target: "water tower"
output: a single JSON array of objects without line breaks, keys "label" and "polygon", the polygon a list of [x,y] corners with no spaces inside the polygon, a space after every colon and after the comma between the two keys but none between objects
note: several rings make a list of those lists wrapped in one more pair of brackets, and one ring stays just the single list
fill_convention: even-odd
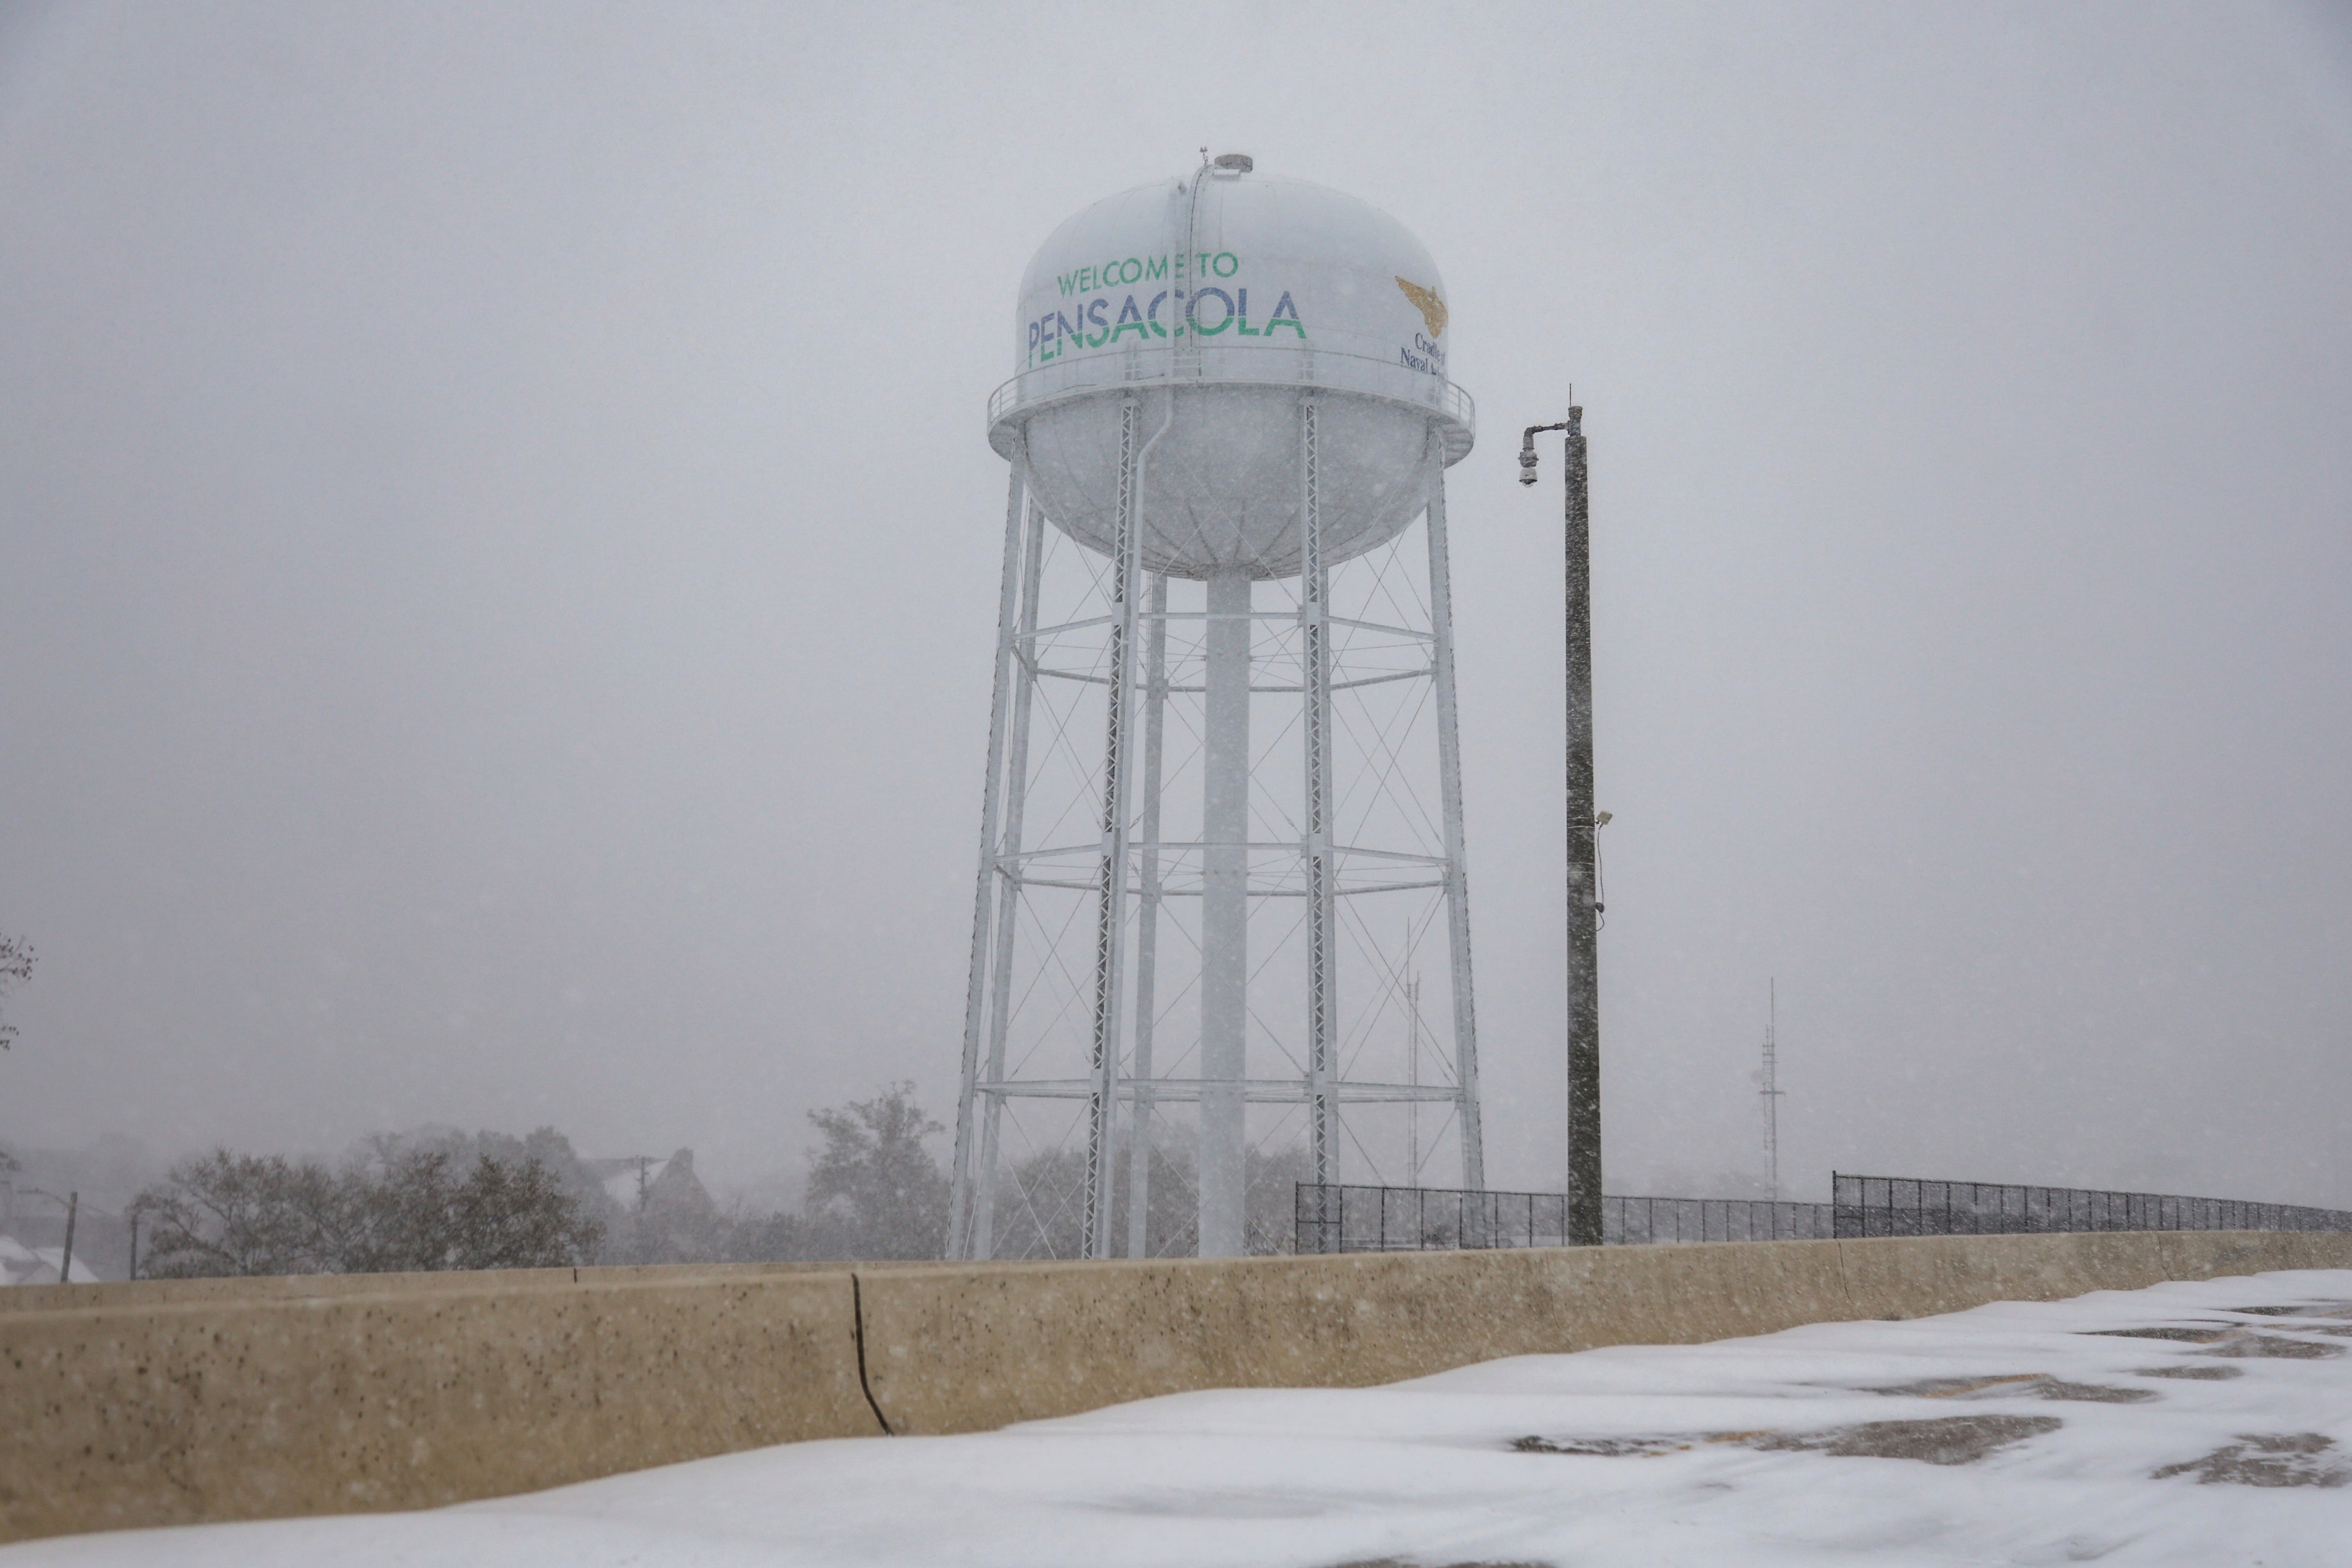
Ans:
[{"label": "water tower", "polygon": [[1402,225],[1360,201],[1227,157],[1095,204],[1056,229],[1026,270],[1014,326],[1015,374],[989,402],[989,441],[1011,464],[993,700],[954,1158],[950,1257],[1238,1254],[1291,1223],[1289,1179],[1484,1187],[1443,473],[1472,449],[1472,400],[1447,379],[1449,307],[1430,254]]}]

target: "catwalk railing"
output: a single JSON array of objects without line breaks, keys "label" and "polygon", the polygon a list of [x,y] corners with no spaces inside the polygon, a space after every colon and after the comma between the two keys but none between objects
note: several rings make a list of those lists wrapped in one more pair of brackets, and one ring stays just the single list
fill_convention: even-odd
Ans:
[{"label": "catwalk railing", "polygon": [[[1567,1246],[1568,1200],[1563,1194],[1298,1184],[1296,1190],[1296,1249],[1300,1254]],[[1657,1244],[1705,1241],[1830,1239],[1830,1205],[1760,1200],[1611,1196],[1601,1198],[1604,1244]]]},{"label": "catwalk railing", "polygon": [[1869,1237],[2168,1230],[2311,1230],[2352,1232],[2352,1213],[2302,1206],[2166,1195],[2032,1186],[1860,1176],[1833,1174],[1834,1235],[1841,1239]]}]

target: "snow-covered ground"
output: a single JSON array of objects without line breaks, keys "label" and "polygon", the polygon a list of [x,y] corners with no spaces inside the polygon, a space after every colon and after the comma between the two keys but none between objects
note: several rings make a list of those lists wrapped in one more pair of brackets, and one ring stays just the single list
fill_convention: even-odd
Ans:
[{"label": "snow-covered ground", "polygon": [[1225,1391],[1171,1396],[976,1437],[813,1441],[443,1511],[77,1537],[0,1550],[0,1568],[168,1563],[194,1568],[617,1568],[621,1565],[954,1564],[1320,1568],[1365,1563],[1692,1565],[2038,1563],[2347,1565],[2352,1552],[2352,1270],[2271,1274],[1894,1322],[1823,1324],[1748,1340],[1511,1359],[1368,1391]]}]

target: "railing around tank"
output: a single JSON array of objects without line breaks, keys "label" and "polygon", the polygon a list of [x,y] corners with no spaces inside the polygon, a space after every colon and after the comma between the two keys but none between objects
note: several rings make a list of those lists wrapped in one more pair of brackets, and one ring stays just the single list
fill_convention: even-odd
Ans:
[{"label": "railing around tank", "polygon": [[[1143,387],[1195,381],[1208,385],[1313,386],[1421,403],[1468,432],[1475,432],[1475,401],[1464,389],[1444,377],[1371,356],[1287,346],[1220,344],[1205,350],[1218,367],[1205,374],[1192,364],[1179,371],[1164,354],[1096,354],[1029,369],[1003,383],[990,395],[987,418],[992,429],[1025,403],[1037,405],[1118,387]],[[1383,378],[1398,390],[1351,384],[1347,372],[1361,374],[1361,366],[1396,374]],[[1245,373],[1233,373],[1234,359],[1242,355],[1265,356],[1264,374],[1253,363]],[[1341,374],[1328,379],[1317,373],[1317,367],[1336,361]],[[1045,389],[1024,396],[1030,387]]]}]

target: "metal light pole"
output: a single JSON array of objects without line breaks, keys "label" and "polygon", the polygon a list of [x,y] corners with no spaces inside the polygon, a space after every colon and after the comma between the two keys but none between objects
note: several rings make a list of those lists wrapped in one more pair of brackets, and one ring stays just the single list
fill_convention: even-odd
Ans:
[{"label": "metal light pole", "polygon": [[1566,1016],[1568,1239],[1571,1245],[1600,1245],[1603,1239],[1597,949],[1598,902],[1590,594],[1590,554],[1586,443],[1580,428],[1581,407],[1571,404],[1566,423],[1528,427],[1519,456],[1521,483],[1532,486],[1537,478],[1536,434],[1552,431],[1566,432],[1565,516],[1566,873]]},{"label": "metal light pole", "polygon": [[1766,1138],[1771,1199],[1777,1203],[1780,1196],[1779,1175],[1778,1101],[1783,1094],[1777,1085],[1777,977],[1768,980],[1768,1024],[1764,1039],[1762,1069],[1760,1074],[1760,1094],[1766,1113]]}]

